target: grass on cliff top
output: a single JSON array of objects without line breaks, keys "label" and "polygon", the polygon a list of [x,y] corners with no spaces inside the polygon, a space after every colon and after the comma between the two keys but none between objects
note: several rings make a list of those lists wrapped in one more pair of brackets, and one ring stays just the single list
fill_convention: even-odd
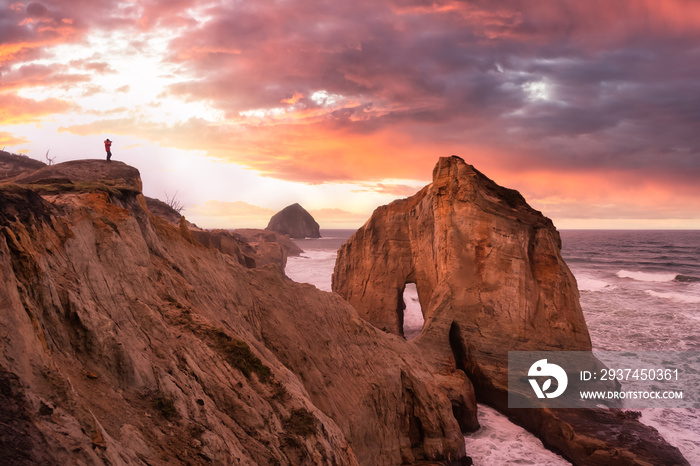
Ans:
[{"label": "grass on cliff top", "polygon": [[19,193],[28,188],[25,187],[12,182],[2,182],[4,183],[0,183],[0,191],[11,193]]},{"label": "grass on cliff top", "polygon": [[128,185],[122,180],[115,180],[113,181],[67,182],[45,183],[35,183],[27,184],[26,186],[39,194],[55,194],[75,192],[104,192],[114,196],[118,196],[126,192],[137,192],[133,187]]}]

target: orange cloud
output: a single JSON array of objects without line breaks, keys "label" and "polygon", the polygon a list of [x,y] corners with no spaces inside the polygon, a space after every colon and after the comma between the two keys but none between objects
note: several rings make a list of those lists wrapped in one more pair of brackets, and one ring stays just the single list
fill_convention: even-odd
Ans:
[{"label": "orange cloud", "polygon": [[65,101],[53,98],[39,101],[31,99],[26,99],[12,94],[0,93],[0,124],[24,124],[38,121],[49,115],[65,112],[73,108],[73,104]]},{"label": "orange cloud", "polygon": [[70,73],[63,73],[62,71],[69,68],[61,65],[41,65],[29,64],[17,68],[3,75],[2,86],[3,91],[15,90],[24,88],[42,86],[58,86],[73,85],[77,83],[86,82],[90,82],[90,77],[86,75]]},{"label": "orange cloud", "polygon": [[700,186],[692,183],[680,183],[675,178],[659,177],[627,171],[594,169],[572,171],[568,170],[525,170],[514,173],[502,167],[485,173],[500,184],[519,190],[533,207],[541,211],[557,223],[563,222],[573,225],[569,220],[612,219],[640,219],[653,220],[665,218],[676,219],[698,219],[697,209],[692,208],[700,195]]},{"label": "orange cloud", "polygon": [[50,14],[44,6],[38,3],[31,3],[24,8],[24,4],[16,3],[9,7],[10,13],[0,20],[0,26],[4,29],[0,46],[0,65],[20,60],[29,53],[54,45],[76,39],[77,31],[71,19]]},{"label": "orange cloud", "polygon": [[[308,183],[353,182],[377,194],[410,195],[413,187],[384,180],[428,179],[437,156],[459,154],[504,185],[515,187],[557,215],[602,216],[643,215],[644,204],[666,215],[689,216],[700,195],[694,187],[700,174],[700,134],[697,129],[700,88],[697,48],[700,38],[700,2],[685,0],[560,0],[517,0],[498,2],[441,0],[403,3],[377,1],[252,3],[211,2],[203,6],[188,0],[174,2],[130,3],[123,16],[101,20],[97,7],[84,16],[95,29],[160,29],[173,37],[163,61],[176,69],[179,82],[164,89],[160,97],[207,104],[226,116],[215,122],[195,118],[172,126],[160,122],[155,103],[152,115],[120,113],[125,117],[62,128],[75,134],[128,134],[155,142],[162,146],[205,151],[216,159],[245,166],[272,177]],[[14,67],[17,79],[4,75],[6,89],[69,79],[65,70],[49,75],[39,67]],[[47,38],[23,36],[19,30],[9,45]],[[36,5],[31,18],[35,25],[46,18]],[[109,72],[98,60],[89,72]],[[44,29],[42,33],[60,36],[66,31]],[[148,52],[148,41],[140,36],[138,43]],[[673,209],[673,193],[683,200]]]},{"label": "orange cloud", "polygon": [[304,95],[298,92],[295,92],[293,96],[287,99],[283,99],[279,101],[284,104],[293,105],[300,101],[304,96]]},{"label": "orange cloud", "polygon": [[116,71],[110,63],[102,61],[96,61],[88,59],[89,60],[71,60],[69,64],[71,69],[82,69],[92,73],[100,74],[115,73]]},{"label": "orange cloud", "polygon": [[[353,192],[371,192],[391,195],[399,197],[407,197],[412,195],[419,191],[424,186],[413,186],[401,184],[394,184],[376,183],[372,184],[366,183],[362,183],[364,187],[361,189],[356,190]],[[428,178],[428,174],[424,174],[423,178]]]},{"label": "orange cloud", "polygon": [[275,214],[274,210],[254,205],[241,201],[226,202],[224,201],[210,200],[203,204],[187,207],[185,212],[188,218],[201,226],[208,228],[229,228],[262,227],[266,226],[271,216]]},{"label": "orange cloud", "polygon": [[[163,146],[189,150],[203,150],[216,159],[246,166],[268,176],[313,184],[336,181],[377,180],[385,178],[412,179],[426,178],[438,157],[450,152],[444,145],[413,141],[408,135],[390,130],[377,131],[365,134],[351,133],[327,123],[267,126],[223,125],[211,124],[203,120],[193,119],[173,126],[124,118],[112,120],[99,120],[92,123],[60,128],[59,131],[82,135],[102,134],[106,133],[132,135],[156,142]],[[468,152],[463,145],[463,154]]]},{"label": "orange cloud", "polygon": [[262,216],[269,217],[276,212],[271,209],[258,206],[241,201],[226,202],[222,201],[210,200],[203,205],[194,207],[188,210],[195,211],[200,215],[213,216],[235,217],[240,216],[246,217],[255,216],[257,217]]},{"label": "orange cloud", "polygon": [[323,228],[354,228],[364,223],[370,216],[372,212],[364,212],[358,213],[336,208],[326,208],[324,209],[320,209],[310,210],[309,212],[320,225]]},{"label": "orange cloud", "polygon": [[2,131],[0,131],[0,146],[13,146],[30,142],[24,138],[20,138],[16,137],[10,133]]}]

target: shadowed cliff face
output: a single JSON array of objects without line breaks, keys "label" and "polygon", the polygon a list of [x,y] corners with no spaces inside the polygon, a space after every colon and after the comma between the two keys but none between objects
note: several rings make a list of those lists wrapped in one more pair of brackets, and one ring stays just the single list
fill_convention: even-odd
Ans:
[{"label": "shadowed cliff face", "polygon": [[[65,167],[56,164],[22,184],[0,184],[0,401],[13,403],[13,409],[0,409],[3,450],[12,449],[20,464],[351,464],[384,465],[464,457],[462,431],[477,428],[474,396],[469,380],[459,371],[436,371],[414,345],[380,331],[359,317],[352,307],[335,295],[289,281],[276,266],[248,270],[232,257],[195,242],[190,235],[148,212],[140,187],[140,178],[121,175],[134,169],[115,162],[87,161]],[[100,173],[96,181],[88,173]],[[20,430],[25,436],[9,435]]]},{"label": "shadowed cliff face", "polygon": [[550,220],[529,206],[519,193],[499,186],[458,157],[440,158],[433,172],[433,182],[413,196],[376,209],[369,220],[339,250],[332,281],[333,289],[355,307],[362,317],[386,332],[403,335],[403,291],[406,283],[415,283],[425,321],[421,334],[413,341],[433,364],[445,370],[459,368],[467,374],[475,386],[477,397],[502,411],[540,437],[546,445],[578,464],[686,464],[678,450],[668,445],[655,430],[611,411],[571,410],[507,410],[507,373],[508,351],[591,350],[591,342],[580,305],[576,281],[561,257],[559,235]]}]

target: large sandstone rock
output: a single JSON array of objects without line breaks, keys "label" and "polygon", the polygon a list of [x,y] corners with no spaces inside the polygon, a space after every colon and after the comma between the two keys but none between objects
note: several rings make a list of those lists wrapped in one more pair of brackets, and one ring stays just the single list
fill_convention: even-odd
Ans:
[{"label": "large sandstone rock", "polygon": [[284,235],[288,235],[292,238],[320,238],[319,224],[315,220],[300,204],[296,203],[286,207],[276,214],[271,218],[266,230],[272,230]]},{"label": "large sandstone rock", "polygon": [[433,182],[412,197],[378,208],[367,222],[339,250],[332,282],[333,290],[349,301],[364,318],[379,328],[397,335],[403,335],[403,292],[407,283],[415,283],[425,321],[424,328],[414,342],[438,368],[460,368],[474,383],[478,398],[494,406],[534,432],[549,446],[579,464],[683,464],[683,457],[652,429],[613,411],[582,415],[574,410],[507,410],[507,351],[591,350],[591,343],[580,305],[576,281],[561,257],[559,235],[551,221],[529,206],[518,192],[499,186],[458,157],[440,158],[433,172]]},{"label": "large sandstone rock", "polygon": [[[422,338],[430,338],[437,324],[447,324],[447,333],[452,322],[441,322],[446,311],[475,351],[486,354],[502,353],[504,348],[527,350],[567,349],[572,350],[591,350],[590,339],[579,303],[575,279],[561,258],[559,235],[550,220],[528,206],[519,193],[499,186],[457,157],[440,158],[434,171],[433,182],[414,196],[377,209],[369,220],[339,251],[333,278],[333,289],[346,299],[375,326],[401,336],[403,331],[401,305],[404,286],[415,282],[426,323]],[[469,364],[483,365],[488,362],[469,360]]]},{"label": "large sandstone rock", "polygon": [[48,165],[36,171],[23,174],[12,180],[17,183],[35,185],[36,189],[44,193],[63,192],[72,190],[79,191],[99,189],[104,190],[111,188],[115,190],[130,190],[136,192],[141,192],[142,186],[140,175],[137,169],[119,161],[93,160],[75,160],[53,165]]},{"label": "large sandstone rock", "polygon": [[[100,182],[88,178],[95,164],[56,166],[66,177],[61,180],[47,172],[27,185],[7,184],[0,186],[0,387],[0,435],[4,460],[14,464],[293,464],[392,465],[424,460],[454,460],[465,456],[462,432],[477,428],[475,400],[469,379],[458,370],[436,370],[413,344],[379,330],[360,318],[352,307],[336,295],[290,281],[276,266],[248,270],[232,257],[197,243],[187,228],[178,228],[149,212],[135,178],[122,178],[123,167],[114,161],[100,173]],[[123,181],[110,179],[110,169]]]}]

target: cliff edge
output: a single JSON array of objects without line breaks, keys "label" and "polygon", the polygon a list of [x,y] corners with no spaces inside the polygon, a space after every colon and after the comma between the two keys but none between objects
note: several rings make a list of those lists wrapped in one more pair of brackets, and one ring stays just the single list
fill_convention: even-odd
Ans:
[{"label": "cliff edge", "polygon": [[13,464],[282,464],[395,465],[423,460],[448,461],[466,457],[462,433],[477,428],[474,392],[468,378],[460,371],[437,371],[413,344],[379,330],[359,317],[352,307],[336,295],[288,280],[278,267],[246,268],[234,258],[196,242],[187,229],[179,228],[148,211],[137,170],[117,162],[83,161],[42,168],[41,173],[0,185],[0,437],[4,461]]}]

